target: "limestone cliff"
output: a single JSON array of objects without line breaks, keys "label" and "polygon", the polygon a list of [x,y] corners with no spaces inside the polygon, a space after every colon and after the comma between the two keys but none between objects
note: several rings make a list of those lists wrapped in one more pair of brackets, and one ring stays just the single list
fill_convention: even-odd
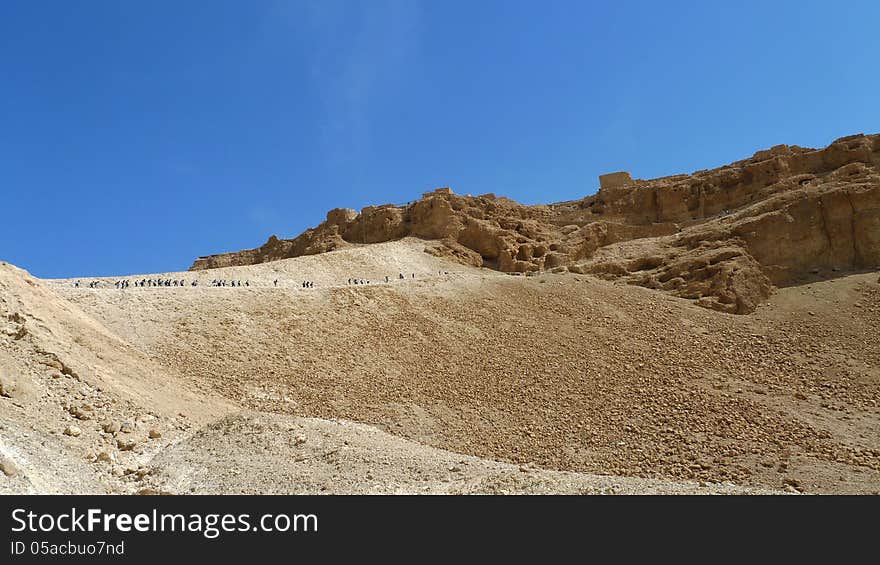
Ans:
[{"label": "limestone cliff", "polygon": [[361,210],[332,209],[324,222],[289,241],[272,236],[261,248],[198,258],[192,270],[257,263],[333,250],[347,245],[377,243],[412,235],[431,241],[425,251],[466,263],[512,273],[531,273],[548,269],[585,273],[667,291],[710,308],[733,313],[749,313],[771,293],[773,286],[791,284],[804,276],[880,266],[880,135],[858,135],[838,139],[820,150],[781,145],[720,168],[651,180],[634,179],[624,172],[602,175],[599,193],[576,201],[528,207],[492,194],[462,197],[445,188],[423,194],[421,199],[406,206],[382,205]]}]

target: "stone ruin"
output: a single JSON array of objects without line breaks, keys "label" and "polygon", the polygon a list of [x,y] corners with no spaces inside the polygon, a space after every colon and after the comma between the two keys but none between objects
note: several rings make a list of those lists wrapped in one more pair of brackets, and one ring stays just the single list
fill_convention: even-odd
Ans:
[{"label": "stone ruin", "polygon": [[625,187],[630,185],[634,182],[629,172],[623,171],[605,174],[599,176],[600,186],[600,190],[603,191]]}]

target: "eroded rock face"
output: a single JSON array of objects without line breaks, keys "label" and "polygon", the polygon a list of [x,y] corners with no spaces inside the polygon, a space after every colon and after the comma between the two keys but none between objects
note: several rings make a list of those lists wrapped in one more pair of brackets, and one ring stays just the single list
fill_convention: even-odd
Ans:
[{"label": "eroded rock face", "polygon": [[771,294],[773,286],[760,265],[745,249],[741,240],[731,239],[720,241],[705,241],[694,246],[684,245],[679,246],[670,241],[665,245],[646,240],[639,250],[634,250],[627,256],[608,259],[608,250],[600,254],[592,261],[570,267],[573,272],[594,274],[606,279],[618,279],[643,287],[670,292],[680,297],[695,300],[699,305],[716,310],[736,314],[750,313]]},{"label": "eroded rock face", "polygon": [[355,243],[377,243],[405,237],[408,233],[405,220],[405,213],[404,209],[391,205],[365,207],[360,214],[344,222],[337,224],[342,232],[342,237],[346,242]]},{"label": "eroded rock face", "polygon": [[495,195],[459,196],[446,187],[424,194],[421,199],[406,206],[382,205],[361,210],[331,209],[325,222],[289,241],[272,236],[261,248],[199,258],[191,269],[250,264],[329,251],[346,245],[383,242],[411,235],[433,241],[425,251],[465,263],[510,272],[531,272],[553,269],[587,273],[670,292],[710,308],[733,313],[748,313],[772,292],[773,285],[788,285],[807,273],[869,268],[880,265],[880,135],[843,137],[820,151],[782,144],[721,168],[651,180],[632,179],[626,172],[603,175],[600,191],[581,200],[529,207]]}]

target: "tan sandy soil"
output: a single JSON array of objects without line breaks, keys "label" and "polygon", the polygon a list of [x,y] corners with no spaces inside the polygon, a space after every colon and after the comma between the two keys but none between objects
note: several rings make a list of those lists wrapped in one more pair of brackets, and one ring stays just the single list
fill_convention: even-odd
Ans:
[{"label": "tan sandy soil", "polygon": [[[98,349],[77,374],[86,383],[103,375],[107,395],[132,403],[117,414],[111,401],[107,417],[137,419],[137,411],[157,420],[163,437],[149,440],[150,421],[140,422],[132,433],[103,434],[94,420],[79,421],[47,399],[32,401],[42,408],[14,416],[7,398],[0,398],[4,418],[36,422],[34,434],[53,430],[75,463],[121,436],[133,435],[139,443],[131,452],[113,448],[119,462],[86,462],[106,489],[188,492],[378,492],[601,492],[616,484],[619,492],[737,491],[725,483],[775,491],[870,493],[880,490],[880,416],[878,404],[880,288],[876,273],[844,274],[834,279],[781,289],[749,316],[728,315],[644,288],[574,274],[511,276],[450,263],[424,253],[424,241],[409,239],[250,266],[174,274],[186,280],[248,279],[251,288],[130,288],[74,289],[70,280],[35,283],[56,309],[67,309],[104,337],[58,339],[59,357]],[[123,382],[163,382],[154,392],[181,398],[181,410],[150,410],[154,400],[131,392],[144,384],[112,388],[129,370],[112,367],[130,367],[137,374]],[[78,422],[84,433],[76,438],[63,435],[65,417]],[[387,273],[392,282],[348,287],[349,276],[382,281]],[[41,375],[41,386],[59,396],[70,391],[52,389],[59,380]],[[19,349],[41,334],[34,330],[30,336],[5,339]],[[341,443],[346,448],[329,464],[324,457]],[[258,453],[247,453],[250,439],[264,446]],[[315,289],[301,289],[302,279],[316,282]],[[275,415],[248,412],[224,417],[241,408]],[[546,471],[519,472],[521,464]],[[185,405],[188,395],[205,400]]]},{"label": "tan sandy soil", "polygon": [[247,494],[626,494],[764,494],[772,492],[729,484],[714,484],[606,476],[543,470],[530,466],[517,466],[431,448],[387,434],[371,426],[344,421],[334,421],[250,412],[245,412],[224,418],[200,430],[190,438],[165,450],[151,462],[155,473],[150,479],[161,485],[162,491],[174,493]]}]

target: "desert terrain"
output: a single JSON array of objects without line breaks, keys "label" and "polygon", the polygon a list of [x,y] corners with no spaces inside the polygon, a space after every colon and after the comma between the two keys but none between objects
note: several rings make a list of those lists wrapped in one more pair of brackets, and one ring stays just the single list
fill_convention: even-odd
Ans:
[{"label": "desert terrain", "polygon": [[[857,135],[838,140],[822,150],[781,145],[717,169],[645,181],[623,173],[604,176],[597,194],[570,202],[527,207],[497,195],[461,196],[448,189],[430,191],[409,205],[331,210],[323,223],[293,239],[272,238],[261,248],[198,258],[189,271],[41,281],[7,262],[0,266],[0,493],[564,493],[623,494],[879,493],[880,482],[880,136]],[[140,280],[184,280],[183,286],[139,286]],[[242,281],[242,286],[212,286],[217,281]]]}]

